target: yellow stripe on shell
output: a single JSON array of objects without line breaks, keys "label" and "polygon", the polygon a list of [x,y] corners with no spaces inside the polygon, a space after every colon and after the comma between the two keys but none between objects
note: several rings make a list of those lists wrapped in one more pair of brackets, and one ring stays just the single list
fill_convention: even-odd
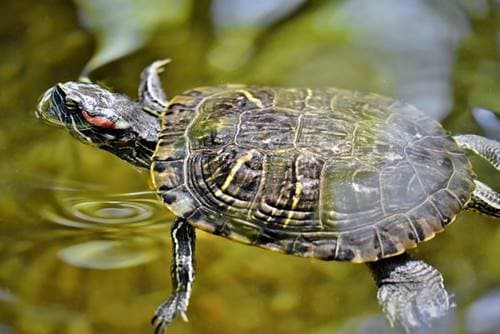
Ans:
[{"label": "yellow stripe on shell", "polygon": [[263,105],[261,100],[253,96],[249,91],[242,89],[237,91],[241,93],[250,101],[253,102],[256,106],[260,108],[264,108],[264,105]]},{"label": "yellow stripe on shell", "polygon": [[215,193],[216,196],[220,196],[229,186],[232,182],[236,174],[246,162],[250,161],[253,157],[253,150],[250,150],[238,159],[234,165],[231,169],[229,175],[228,175],[220,189],[218,189]]},{"label": "yellow stripe on shell", "polygon": [[296,182],[295,192],[293,198],[292,197],[292,202],[291,209],[287,216],[287,218],[284,222],[284,227],[287,227],[293,215],[293,212],[297,206],[300,200],[302,191],[302,185],[300,182]]},{"label": "yellow stripe on shell", "polygon": [[[301,177],[297,176],[297,181],[295,184],[295,190],[294,194],[292,198],[292,203],[290,211],[287,216],[287,218],[284,222],[284,227],[286,228],[290,221],[293,215],[293,212],[297,206],[300,200],[302,192],[302,184],[300,181]],[[295,161],[294,167],[295,169],[296,175],[298,175],[299,167],[299,162],[301,158],[301,156],[299,156]]]}]

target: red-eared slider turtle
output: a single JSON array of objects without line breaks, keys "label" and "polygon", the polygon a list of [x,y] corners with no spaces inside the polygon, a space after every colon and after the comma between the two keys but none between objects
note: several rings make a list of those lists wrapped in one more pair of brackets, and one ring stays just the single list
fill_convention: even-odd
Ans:
[{"label": "red-eared slider turtle", "polygon": [[367,263],[377,283],[379,301],[391,322],[398,322],[408,330],[445,314],[452,306],[441,275],[433,266],[404,253],[444,229],[462,209],[472,209],[496,218],[500,217],[500,195],[475,178],[463,149],[469,149],[486,159],[498,169],[500,165],[500,146],[498,142],[473,135],[449,136],[439,125],[413,106],[379,95],[355,92],[335,88],[303,89],[233,85],[192,89],[168,101],[160,86],[158,75],[165,61],[158,61],[147,67],[142,73],[138,102],[93,83],[68,82],[55,85],[43,95],[38,108],[38,115],[49,122],[65,126],[74,137],[108,151],[140,168],[150,169],[154,185],[165,204],[177,217],[171,231],[173,247],[172,281],[173,293],[157,310],[153,319],[160,332],[178,315],[185,317],[195,273],[194,266],[195,228],[241,242],[280,252],[321,259]]}]

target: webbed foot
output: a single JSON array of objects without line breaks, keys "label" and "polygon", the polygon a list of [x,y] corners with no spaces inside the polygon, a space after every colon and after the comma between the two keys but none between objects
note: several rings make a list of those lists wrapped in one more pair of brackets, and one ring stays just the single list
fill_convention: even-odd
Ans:
[{"label": "webbed foot", "polygon": [[188,296],[179,296],[174,294],[158,307],[151,321],[152,324],[155,325],[155,334],[161,334],[165,333],[169,324],[179,315],[183,320],[187,322],[188,320],[186,313],[188,304]]},{"label": "webbed foot", "polygon": [[450,296],[444,287],[442,275],[433,267],[420,260],[413,259],[406,254],[368,264],[379,288],[377,295],[379,301],[391,325],[399,324],[409,333],[419,328],[431,326],[434,320],[445,317],[454,306]]},{"label": "webbed foot", "polygon": [[166,59],[160,60],[154,62],[143,70],[141,74],[141,79],[138,91],[139,101],[145,111],[157,116],[159,116],[166,108],[168,104],[167,98],[161,86],[159,75],[163,70],[164,66],[170,62],[170,59]]}]

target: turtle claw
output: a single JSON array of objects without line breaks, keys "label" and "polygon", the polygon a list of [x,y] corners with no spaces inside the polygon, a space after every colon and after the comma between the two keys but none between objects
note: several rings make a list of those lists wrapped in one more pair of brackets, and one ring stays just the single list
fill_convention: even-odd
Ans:
[{"label": "turtle claw", "polygon": [[181,312],[180,315],[183,321],[185,322],[189,322],[189,320],[185,312]]},{"label": "turtle claw", "polygon": [[169,299],[159,306],[151,320],[151,324],[155,326],[155,334],[163,334],[167,332],[167,328],[174,319],[179,315],[184,321],[188,321],[186,313],[187,306],[183,298],[179,298],[179,296],[173,295]]},{"label": "turtle claw", "polygon": [[166,333],[166,329],[168,325],[168,324],[161,322],[157,324],[155,328],[155,334],[162,334]]},{"label": "turtle claw", "polygon": [[164,70],[164,66],[168,64],[172,61],[170,58],[165,58],[167,59],[158,60],[152,63],[151,65],[157,72],[158,73],[162,73]]}]

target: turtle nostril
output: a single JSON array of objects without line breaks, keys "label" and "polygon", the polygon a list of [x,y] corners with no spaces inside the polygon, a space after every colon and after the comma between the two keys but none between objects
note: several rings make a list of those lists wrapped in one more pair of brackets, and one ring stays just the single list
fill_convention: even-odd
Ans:
[{"label": "turtle nostril", "polygon": [[50,124],[59,126],[64,124],[63,119],[63,114],[60,107],[64,105],[65,98],[65,94],[61,86],[57,84],[46,91],[42,96],[35,111],[35,115],[40,119]]}]

